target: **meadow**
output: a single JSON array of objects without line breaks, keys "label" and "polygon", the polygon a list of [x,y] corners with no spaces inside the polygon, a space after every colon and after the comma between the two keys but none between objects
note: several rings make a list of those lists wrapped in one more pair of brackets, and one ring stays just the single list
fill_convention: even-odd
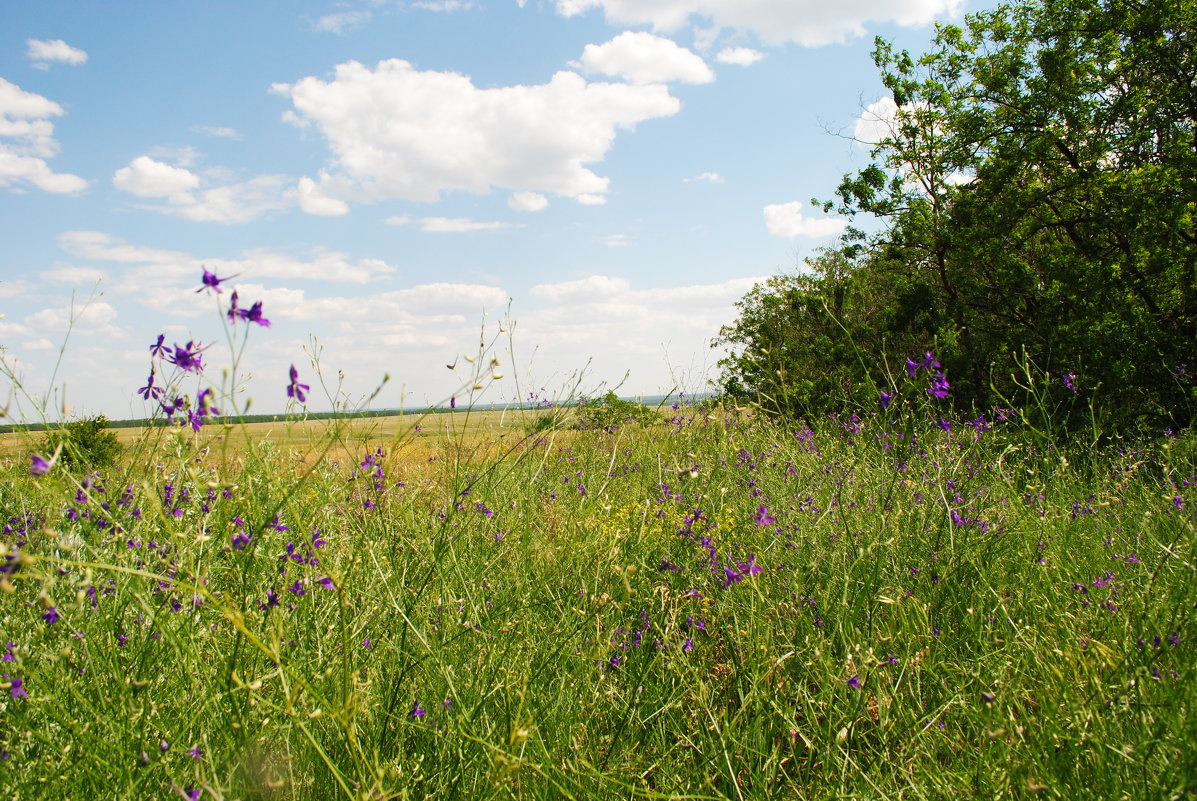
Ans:
[{"label": "meadow", "polygon": [[200,428],[148,429],[126,446],[119,466],[95,473],[58,466],[35,478],[24,459],[6,466],[0,496],[4,521],[0,786],[10,798],[365,799],[430,798],[941,798],[945,797],[1190,798],[1197,794],[1197,718],[1194,714],[1194,450],[1190,438],[1083,446],[1045,441],[1009,409],[963,421],[937,416],[922,375],[901,381],[889,406],[801,424],[778,422],[747,408],[679,404],[655,422],[576,431],[568,419],[469,417],[468,411],[410,421],[250,431],[212,421]]}]

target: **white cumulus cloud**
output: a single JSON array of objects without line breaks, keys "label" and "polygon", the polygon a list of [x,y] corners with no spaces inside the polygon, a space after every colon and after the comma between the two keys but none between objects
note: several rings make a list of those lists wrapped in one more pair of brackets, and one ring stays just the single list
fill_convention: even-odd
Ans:
[{"label": "white cumulus cloud", "polygon": [[297,190],[300,208],[310,214],[322,216],[341,216],[349,213],[349,206],[343,201],[325,195],[311,178],[304,176],[299,179]]},{"label": "white cumulus cloud", "polygon": [[63,115],[61,106],[40,95],[24,91],[7,80],[0,78],[0,186],[11,186],[19,191],[29,186],[48,192],[62,194],[76,194],[86,189],[88,183],[77,175],[54,172],[45,160],[58,154],[58,144],[53,135],[53,125],[50,118]]},{"label": "white cumulus cloud", "polygon": [[623,78],[634,83],[665,83],[676,81],[698,84],[712,82],[716,75],[700,56],[668,39],[645,32],[625,31],[602,45],[587,44],[577,66],[588,74],[599,73]]},{"label": "white cumulus cloud", "polygon": [[583,203],[601,201],[610,183],[587,166],[602,161],[620,130],[630,130],[643,120],[674,115],[681,107],[665,86],[589,82],[572,71],[557,72],[547,84],[479,89],[468,76],[456,73],[418,70],[406,61],[391,58],[372,69],[354,61],[337,66],[332,81],[309,76],[291,84],[275,84],[274,91],[289,98],[295,107],[284,118],[298,126],[314,126],[325,137],[332,159],[307,188],[312,196],[351,204],[394,199],[434,201],[448,191],[488,192],[494,187],[574,198]]},{"label": "white cumulus cloud", "polygon": [[27,39],[27,56],[34,66],[41,69],[47,69],[50,62],[56,62],[74,65],[84,64],[89,57],[85,51],[71,46],[62,40],[47,40]]},{"label": "white cumulus cloud", "polygon": [[846,41],[864,34],[869,24],[890,22],[905,26],[925,25],[940,17],[958,13],[962,0],[772,0],[555,0],[559,14],[571,16],[596,8],[602,9],[608,21],[615,24],[647,24],[660,31],[674,31],[693,24],[706,23],[715,28],[729,28],[752,32],[764,42],[771,44],[790,42],[813,46]]},{"label": "white cumulus cloud", "polygon": [[116,338],[125,338],[125,334],[112,325],[118,315],[116,308],[107,302],[94,300],[82,308],[73,306],[50,307],[25,317],[24,322],[32,329],[40,333],[61,333],[70,329],[79,334],[101,333]]},{"label": "white cumulus cloud", "polygon": [[139,156],[132,160],[128,166],[118,169],[113,176],[113,184],[117,188],[143,198],[168,198],[175,199],[179,202],[194,202],[191,192],[199,187],[200,183],[199,177],[187,170],[159,162],[147,156]]},{"label": "white cumulus cloud", "polygon": [[721,50],[716,56],[716,60],[722,63],[731,64],[741,66],[749,66],[765,58],[765,53],[748,47],[731,47]]},{"label": "white cumulus cloud", "polygon": [[768,205],[764,206],[764,216],[767,228],[772,235],[783,237],[795,237],[799,236],[816,238],[828,236],[842,232],[847,225],[842,218],[835,217],[813,218],[804,216],[801,212],[803,204],[797,200],[789,203]]},{"label": "white cumulus cloud", "polygon": [[695,176],[683,179],[685,183],[698,182],[723,183],[725,179],[720,174],[713,172],[704,172]]},{"label": "white cumulus cloud", "polygon": [[855,122],[853,136],[856,142],[862,145],[871,146],[877,145],[895,131],[898,119],[899,108],[893,98],[886,96],[868,105],[861,113]]}]

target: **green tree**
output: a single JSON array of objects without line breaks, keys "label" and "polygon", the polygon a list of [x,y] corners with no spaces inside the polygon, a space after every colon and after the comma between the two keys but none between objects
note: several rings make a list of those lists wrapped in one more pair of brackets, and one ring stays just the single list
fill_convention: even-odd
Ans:
[{"label": "green tree", "polygon": [[[898,108],[887,136],[873,149],[874,164],[841,183],[838,202],[823,205],[850,217],[873,214],[886,222],[879,234],[867,235],[854,225],[845,238],[845,251],[854,255],[854,276],[875,283],[880,302],[900,305],[905,291],[929,293],[930,314],[912,317],[896,311],[876,315],[884,335],[859,342],[874,360],[920,333],[931,335],[951,376],[957,403],[984,406],[1017,390],[1009,378],[1023,349],[1039,368],[1057,377],[1052,392],[1071,393],[1060,377],[1104,403],[1122,426],[1190,425],[1197,396],[1194,344],[1197,340],[1197,54],[1197,0],[1025,0],[969,16],[963,26],[940,26],[930,51],[917,59],[879,39],[873,56]],[[846,332],[859,327],[843,320]]]}]

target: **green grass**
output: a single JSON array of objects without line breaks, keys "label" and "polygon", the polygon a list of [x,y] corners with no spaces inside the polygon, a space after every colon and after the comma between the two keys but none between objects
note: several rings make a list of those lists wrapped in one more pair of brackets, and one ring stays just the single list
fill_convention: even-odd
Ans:
[{"label": "green grass", "polygon": [[[785,426],[741,412],[682,408],[672,422],[602,432],[495,430],[471,437],[459,427],[426,435],[336,428],[303,454],[253,436],[222,452],[219,439],[172,437],[159,428],[89,488],[60,467],[35,480],[22,463],[7,469],[0,494],[10,566],[0,598],[0,641],[11,642],[0,701],[0,784],[12,798],[169,798],[200,790],[199,799],[587,798],[1192,798],[1196,792],[1194,507],[1193,464],[1156,445],[1079,451],[1032,445],[1012,421],[980,434],[958,422],[953,434],[897,408],[856,422]],[[14,677],[29,695],[12,698]]]}]

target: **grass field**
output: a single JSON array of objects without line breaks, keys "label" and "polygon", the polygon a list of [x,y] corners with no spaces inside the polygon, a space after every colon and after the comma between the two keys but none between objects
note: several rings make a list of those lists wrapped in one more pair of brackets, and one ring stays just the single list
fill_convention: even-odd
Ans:
[{"label": "grass field", "polygon": [[364,421],[366,426],[203,428],[198,436],[158,429],[127,445],[121,467],[90,476],[59,467],[33,479],[24,460],[6,467],[0,497],[6,526],[0,640],[5,643],[0,718],[0,784],[12,798],[373,799],[414,798],[942,798],[946,797],[1191,798],[1197,791],[1197,718],[1194,714],[1194,466],[1186,439],[1095,450],[1040,443],[1015,419],[935,420],[911,397],[880,411],[795,427],[740,411],[683,407],[662,423],[603,431],[541,430],[492,413],[464,416]]}]

